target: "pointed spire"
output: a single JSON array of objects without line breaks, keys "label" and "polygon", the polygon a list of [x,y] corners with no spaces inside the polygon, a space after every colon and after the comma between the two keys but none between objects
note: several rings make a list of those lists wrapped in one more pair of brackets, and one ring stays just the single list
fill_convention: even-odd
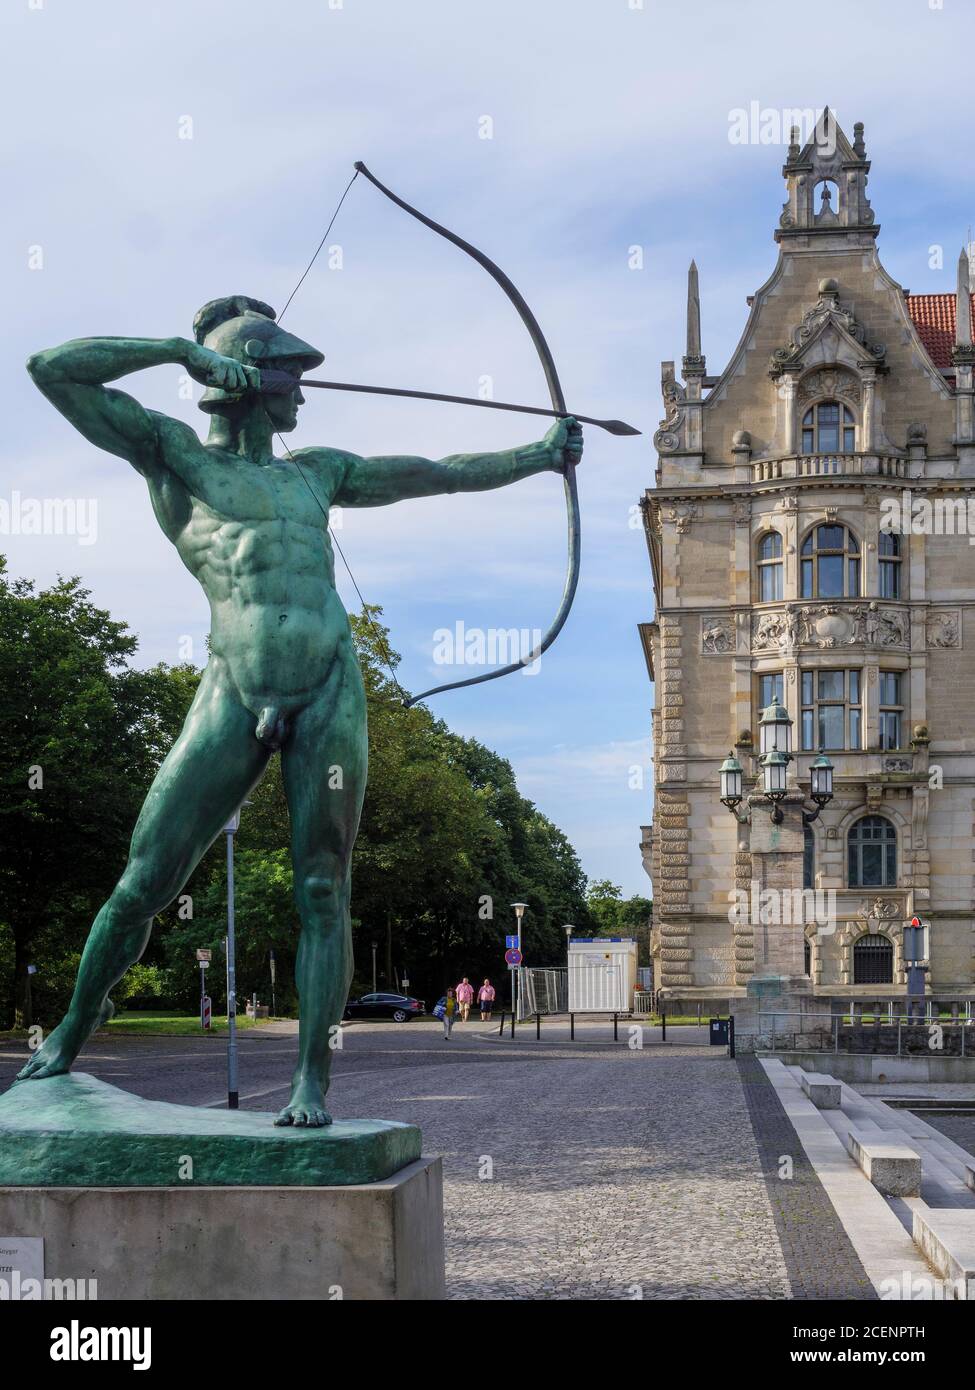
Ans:
[{"label": "pointed spire", "polygon": [[700,357],[701,353],[700,305],[698,279],[698,271],[695,262],[692,258],[688,271],[686,356],[691,359]]},{"label": "pointed spire", "polygon": [[969,261],[967,250],[963,247],[960,253],[958,262],[956,296],[956,320],[955,345],[961,347],[972,347],[972,342]]}]

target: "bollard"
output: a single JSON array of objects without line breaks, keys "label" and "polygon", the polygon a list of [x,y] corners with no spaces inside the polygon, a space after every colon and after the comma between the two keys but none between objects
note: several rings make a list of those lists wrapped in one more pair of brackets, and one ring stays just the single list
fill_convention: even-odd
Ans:
[{"label": "bollard", "polygon": [[666,1042],[666,1016],[665,1009],[661,1011],[662,1042]]},{"label": "bollard", "polygon": [[574,1041],[575,1033],[574,1012],[570,1012],[570,1040]]},{"label": "bollard", "polygon": [[515,1024],[516,1020],[515,1009],[513,1008],[511,1012],[511,1016],[510,1035],[513,1040],[515,1036]]},{"label": "bollard", "polygon": [[614,1041],[618,1041],[618,1013],[614,1012],[613,1018],[614,1030]]},{"label": "bollard", "polygon": [[536,1040],[540,1040],[540,1021],[541,1015],[537,1010],[536,1012]]},{"label": "bollard", "polygon": [[503,1036],[506,1015],[506,1011],[502,1008],[500,1023],[498,1031],[499,1036]]},{"label": "bollard", "polygon": [[735,1048],[735,1018],[732,1013],[729,1017],[729,1058],[734,1059],[736,1055]]}]

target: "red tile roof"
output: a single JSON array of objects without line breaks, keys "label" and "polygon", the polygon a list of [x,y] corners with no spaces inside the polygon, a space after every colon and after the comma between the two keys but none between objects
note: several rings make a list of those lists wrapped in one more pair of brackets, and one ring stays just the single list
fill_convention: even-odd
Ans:
[{"label": "red tile roof", "polygon": [[[919,332],[919,336],[936,366],[940,368],[946,368],[952,365],[951,354],[955,339],[956,297],[954,293],[937,293],[906,296],[908,311]],[[975,310],[971,310],[975,319]]]}]

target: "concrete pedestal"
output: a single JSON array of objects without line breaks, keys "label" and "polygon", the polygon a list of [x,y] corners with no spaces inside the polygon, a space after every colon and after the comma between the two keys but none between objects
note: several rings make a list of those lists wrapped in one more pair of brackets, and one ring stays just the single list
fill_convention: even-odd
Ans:
[{"label": "concrete pedestal", "polygon": [[384,1180],[362,1185],[282,1187],[261,1186],[77,1187],[0,1187],[0,1236],[43,1237],[46,1279],[96,1280],[98,1299],[175,1300],[436,1300],[445,1297],[441,1160],[420,1158]]}]

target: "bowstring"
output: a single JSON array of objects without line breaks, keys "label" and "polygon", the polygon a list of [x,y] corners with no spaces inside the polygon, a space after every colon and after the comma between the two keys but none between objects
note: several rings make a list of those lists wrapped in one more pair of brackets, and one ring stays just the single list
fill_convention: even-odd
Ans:
[{"label": "bowstring", "polygon": [[[392,665],[391,652],[385,635],[374,621],[346,556],[337,538],[328,514],[310,483],[297,459],[279,432],[275,431],[276,436],[323,515],[330,538],[341,558],[362,608],[362,613],[375,638],[381,659],[386,667],[394,685],[405,704],[410,699],[400,682]],[[279,324],[298,290],[311,270],[326,242],[338,215],[353,184],[360,174],[357,169],[342,193],[318,246],[287,299],[275,322]]]}]

